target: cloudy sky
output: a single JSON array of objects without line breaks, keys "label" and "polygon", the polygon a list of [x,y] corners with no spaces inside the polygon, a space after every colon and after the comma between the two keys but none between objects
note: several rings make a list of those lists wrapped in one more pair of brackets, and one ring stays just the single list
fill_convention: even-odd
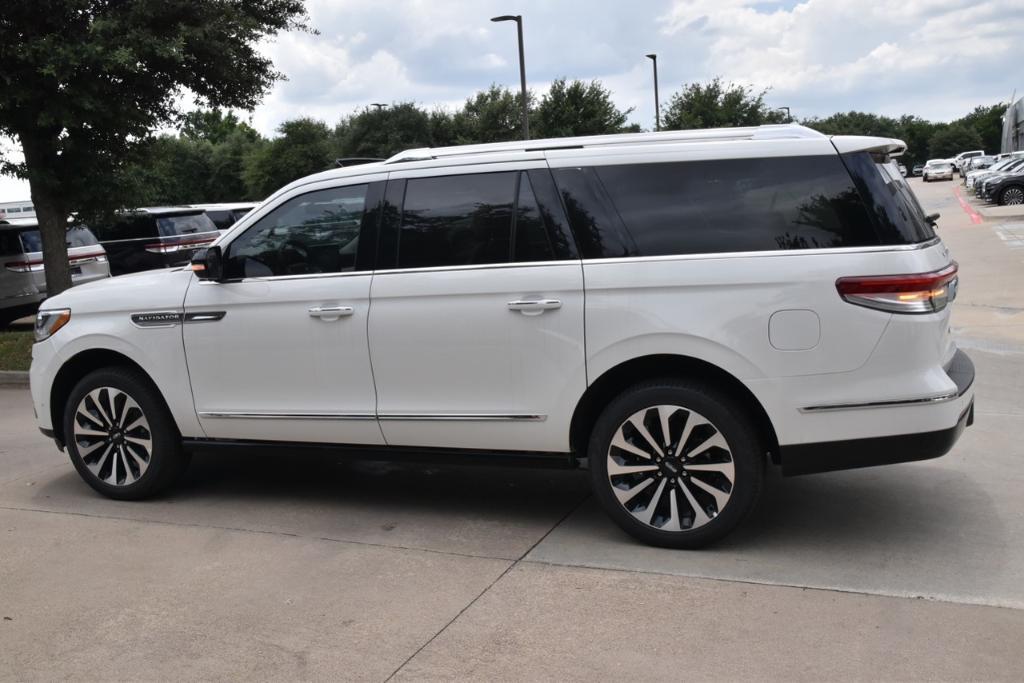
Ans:
[{"label": "cloudy sky", "polygon": [[[654,111],[649,53],[658,53],[662,102],[684,83],[719,76],[731,81],[771,88],[766,100],[773,106],[789,106],[797,118],[855,109],[890,115],[913,113],[936,121],[958,118],[976,105],[1008,100],[1013,92],[1024,94],[1024,4],[1019,0],[589,0],[307,0],[311,23],[321,34],[287,33],[264,47],[288,80],[278,84],[251,116],[253,124],[268,136],[282,120],[308,114],[333,123],[346,113],[372,102],[414,101],[424,105],[456,106],[475,91],[494,83],[518,86],[518,69],[514,23],[494,24],[488,18],[501,14],[523,14],[528,85],[539,93],[556,77],[602,80],[621,108],[634,108],[631,119],[646,128],[653,127]],[[28,195],[21,185],[0,179],[0,201]]]}]

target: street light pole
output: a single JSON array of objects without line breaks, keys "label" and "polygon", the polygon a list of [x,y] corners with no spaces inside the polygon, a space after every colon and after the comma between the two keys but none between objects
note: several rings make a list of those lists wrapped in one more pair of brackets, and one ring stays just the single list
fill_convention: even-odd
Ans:
[{"label": "street light pole", "polygon": [[785,110],[787,115],[787,119],[786,122],[788,123],[792,123],[792,119],[790,111],[790,107],[786,106],[781,106],[783,107],[777,107],[776,109],[782,111],[780,110]]},{"label": "street light pole", "polygon": [[646,57],[652,60],[653,68],[655,105],[656,123],[656,131],[660,131],[660,110],[658,86],[658,79],[657,58],[657,54],[647,54]]},{"label": "street light pole", "polygon": [[380,111],[385,108],[389,106],[389,105],[385,103],[381,103],[373,102],[375,103],[370,103],[370,106],[375,107],[377,111]]},{"label": "street light pole", "polygon": [[523,24],[521,15],[502,15],[491,19],[492,22],[514,21],[517,25],[519,60],[521,84],[522,110],[522,127],[524,140],[529,140],[529,127],[528,116],[529,112],[526,82],[525,65],[523,38]]}]

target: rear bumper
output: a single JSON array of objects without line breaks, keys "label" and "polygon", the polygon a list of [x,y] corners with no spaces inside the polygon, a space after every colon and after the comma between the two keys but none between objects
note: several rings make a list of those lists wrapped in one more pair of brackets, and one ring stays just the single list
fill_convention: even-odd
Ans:
[{"label": "rear bumper", "polygon": [[[783,475],[790,476],[924,460],[940,457],[950,451],[966,427],[974,423],[974,404],[973,385],[975,374],[973,363],[963,351],[958,350],[944,370],[956,384],[957,394],[953,401],[961,408],[955,423],[950,427],[931,431],[865,438],[781,446],[779,454]],[[917,406],[917,410],[928,408]]]}]

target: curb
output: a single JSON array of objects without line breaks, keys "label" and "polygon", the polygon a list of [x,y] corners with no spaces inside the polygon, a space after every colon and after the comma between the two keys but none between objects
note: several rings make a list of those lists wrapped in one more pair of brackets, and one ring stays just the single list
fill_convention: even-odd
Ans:
[{"label": "curb", "polygon": [[0,371],[0,387],[13,387],[28,388],[29,384],[29,373],[24,371]]}]

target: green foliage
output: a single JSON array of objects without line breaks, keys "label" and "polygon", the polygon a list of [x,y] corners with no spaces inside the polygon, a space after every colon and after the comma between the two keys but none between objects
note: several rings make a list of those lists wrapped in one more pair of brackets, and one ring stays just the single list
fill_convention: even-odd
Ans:
[{"label": "green foliage", "polygon": [[[514,93],[508,89],[497,85],[491,85],[488,90],[478,92],[466,101],[462,109],[454,114],[452,124],[456,144],[485,143],[522,139],[522,93]],[[533,106],[533,95],[528,90],[528,108]]]},{"label": "green foliage", "polygon": [[344,119],[335,129],[342,156],[353,157],[372,157],[385,158],[407,148],[435,146],[433,131],[435,123],[432,116],[411,102],[395,103],[384,109],[366,108]]},{"label": "green foliage", "polygon": [[[989,155],[1001,152],[1002,136],[1002,118],[1006,111],[1006,104],[1000,103],[992,105],[976,107],[972,112],[963,117],[952,122],[953,126],[961,125],[971,128],[977,132],[981,140],[981,145],[973,149],[984,149]],[[970,147],[959,151],[970,151]]]},{"label": "green foliage", "polygon": [[5,0],[0,26],[0,134],[19,139],[25,158],[23,163],[4,162],[2,169],[28,180],[40,225],[48,290],[54,295],[70,286],[64,230],[71,213],[107,212],[126,203],[141,188],[127,168],[153,130],[176,121],[180,94],[187,90],[204,104],[251,109],[280,75],[257,47],[262,40],[284,30],[305,28],[303,0],[248,0],[244,2],[196,2],[192,0],[122,0],[114,3],[91,0]]},{"label": "green foliage", "polygon": [[724,82],[719,76],[707,83],[692,83],[684,85],[682,90],[673,95],[662,113],[662,130],[749,126],[785,122],[787,116],[782,112],[771,108],[763,100],[769,89],[757,91],[753,87]]},{"label": "green foliage", "polygon": [[929,152],[930,158],[950,158],[961,152],[982,149],[982,138],[974,128],[958,124],[949,126],[935,132],[929,140]]},{"label": "green foliage", "polygon": [[6,332],[0,331],[0,371],[28,371],[31,361],[31,353],[33,341],[33,333],[29,331],[10,331]]},{"label": "green foliage", "polygon": [[282,123],[278,129],[280,136],[271,140],[246,159],[244,171],[245,183],[251,196],[262,199],[295,179],[334,167],[336,147],[331,130],[321,121],[308,118],[300,118]]},{"label": "green foliage", "polygon": [[261,137],[258,132],[246,123],[241,121],[233,112],[224,113],[221,109],[214,108],[209,110],[200,109],[186,113],[182,118],[181,133],[183,137],[198,140],[205,140],[215,145],[223,143],[231,136],[236,133],[240,133],[249,140],[256,141]]},{"label": "green foliage", "polygon": [[899,122],[894,119],[864,112],[851,111],[843,113],[837,113],[823,119],[810,119],[803,122],[807,126],[829,135],[860,135],[886,137],[898,137],[900,130]]},{"label": "green foliage", "polygon": [[611,99],[612,93],[597,81],[585,82],[578,80],[567,82],[564,77],[553,81],[550,89],[543,97],[534,114],[533,134],[537,137],[549,138],[629,132],[639,132],[639,125],[627,125],[628,116],[633,109],[619,110]]}]

